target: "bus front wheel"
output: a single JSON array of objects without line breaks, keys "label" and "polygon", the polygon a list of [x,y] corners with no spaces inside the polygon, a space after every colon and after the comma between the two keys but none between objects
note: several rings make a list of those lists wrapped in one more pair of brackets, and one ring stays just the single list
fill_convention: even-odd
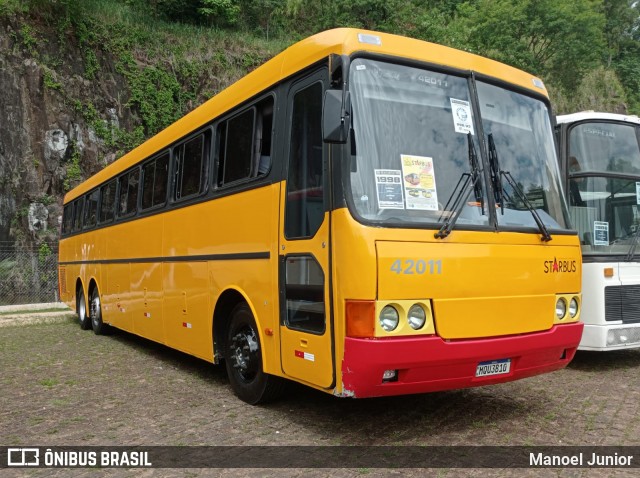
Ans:
[{"label": "bus front wheel", "polygon": [[83,288],[79,287],[76,294],[76,305],[78,317],[79,324],[82,330],[87,330],[91,328],[91,322],[88,316],[85,298]]},{"label": "bus front wheel", "polygon": [[282,392],[284,384],[280,378],[264,373],[263,369],[260,339],[252,312],[246,303],[241,303],[233,309],[227,335],[225,350],[225,363],[230,382],[234,393],[242,400],[253,405],[270,401],[278,397]]}]

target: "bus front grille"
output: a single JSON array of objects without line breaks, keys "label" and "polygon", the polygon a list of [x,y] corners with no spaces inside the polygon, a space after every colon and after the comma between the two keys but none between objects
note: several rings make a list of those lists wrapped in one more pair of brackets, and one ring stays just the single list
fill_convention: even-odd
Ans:
[{"label": "bus front grille", "polygon": [[640,285],[623,285],[621,286],[611,286],[605,287],[605,321],[622,321],[626,323],[640,322]]}]

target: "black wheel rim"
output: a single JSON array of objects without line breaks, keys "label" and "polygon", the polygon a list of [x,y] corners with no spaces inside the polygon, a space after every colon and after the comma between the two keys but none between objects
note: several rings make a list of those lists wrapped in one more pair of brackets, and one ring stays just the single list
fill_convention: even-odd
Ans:
[{"label": "black wheel rim", "polygon": [[256,376],[260,368],[259,344],[254,330],[248,326],[243,326],[231,337],[230,350],[230,357],[234,371],[245,382],[251,382]]}]

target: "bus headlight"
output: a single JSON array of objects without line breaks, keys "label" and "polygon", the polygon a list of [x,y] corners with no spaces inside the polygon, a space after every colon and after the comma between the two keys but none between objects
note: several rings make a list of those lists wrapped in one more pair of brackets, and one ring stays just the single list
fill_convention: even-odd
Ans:
[{"label": "bus headlight", "polygon": [[379,317],[380,325],[385,331],[390,332],[396,329],[398,325],[399,321],[399,315],[397,311],[393,306],[387,305],[381,311]]},{"label": "bus headlight", "polygon": [[408,312],[407,319],[409,324],[412,329],[417,330],[422,328],[426,322],[426,315],[425,311],[422,306],[418,304],[413,304]]},{"label": "bus headlight", "polygon": [[569,314],[571,318],[573,318],[577,315],[579,306],[577,298],[573,297],[570,302],[569,305]]},{"label": "bus headlight", "polygon": [[557,318],[561,320],[565,317],[567,310],[567,306],[565,301],[563,298],[559,298],[556,303],[556,307],[555,310]]}]

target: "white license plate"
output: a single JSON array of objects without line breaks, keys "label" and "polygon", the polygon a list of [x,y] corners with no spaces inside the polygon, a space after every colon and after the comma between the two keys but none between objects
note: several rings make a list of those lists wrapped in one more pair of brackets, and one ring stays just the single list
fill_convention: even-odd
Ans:
[{"label": "white license plate", "polygon": [[508,374],[510,371],[510,367],[511,363],[510,359],[502,359],[498,360],[490,361],[478,363],[476,370],[476,377],[481,377],[497,375]]}]

